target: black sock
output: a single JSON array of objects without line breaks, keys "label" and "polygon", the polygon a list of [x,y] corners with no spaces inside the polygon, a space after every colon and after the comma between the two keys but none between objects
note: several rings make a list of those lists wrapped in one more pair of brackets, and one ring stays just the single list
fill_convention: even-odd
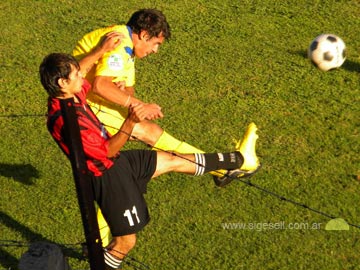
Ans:
[{"label": "black sock", "polygon": [[199,154],[195,154],[196,170],[195,175],[201,175],[211,171],[222,169],[231,170],[235,169],[240,168],[244,161],[243,156],[238,152],[232,152],[230,153],[211,153]]}]

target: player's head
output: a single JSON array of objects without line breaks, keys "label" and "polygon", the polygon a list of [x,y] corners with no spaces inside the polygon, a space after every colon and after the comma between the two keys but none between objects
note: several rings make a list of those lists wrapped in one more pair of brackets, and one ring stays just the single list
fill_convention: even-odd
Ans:
[{"label": "player's head", "polygon": [[164,15],[161,11],[154,9],[141,9],[134,13],[129,20],[127,24],[131,29],[133,33],[134,52],[136,57],[141,58],[146,56],[149,54],[157,52],[159,47],[165,40],[170,38],[171,34],[169,25]]},{"label": "player's head", "polygon": [[82,79],[79,63],[77,61],[74,57],[68,54],[60,53],[51,53],[45,57],[40,65],[39,71],[40,75],[40,79],[43,86],[45,90],[46,90],[50,97],[63,97],[71,91],[74,93],[81,91]]},{"label": "player's head", "polygon": [[164,15],[161,11],[154,9],[142,9],[135,12],[131,17],[127,23],[127,25],[131,28],[134,33],[139,34],[143,31],[146,31],[149,36],[149,38],[158,37],[161,35],[166,39],[170,38],[171,33],[170,32],[170,27]]}]

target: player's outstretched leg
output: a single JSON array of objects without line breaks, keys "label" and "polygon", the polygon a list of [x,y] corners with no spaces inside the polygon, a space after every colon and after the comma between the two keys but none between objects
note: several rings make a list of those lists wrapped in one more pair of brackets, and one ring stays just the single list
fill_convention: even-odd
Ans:
[{"label": "player's outstretched leg", "polygon": [[[181,141],[177,139],[165,131],[163,131],[161,135],[156,142],[153,147],[153,150],[158,151],[168,151],[185,154],[194,153],[205,153],[205,152],[183,141]],[[216,170],[209,173],[215,176],[222,176],[228,171],[224,170]]]},{"label": "player's outstretched leg", "polygon": [[236,170],[228,171],[228,173],[221,177],[214,177],[214,181],[217,186],[222,187],[228,184],[233,180],[239,177],[241,178],[250,176],[257,172],[261,166],[258,158],[256,154],[256,142],[258,138],[257,131],[257,127],[254,123],[250,123],[248,126],[243,138],[243,139],[238,141],[236,145],[235,150],[240,152],[244,160],[243,164],[240,166],[240,170]]},{"label": "player's outstretched leg", "polygon": [[174,154],[169,153],[160,151],[161,152],[157,152],[157,160],[155,173],[153,174],[153,178],[165,173],[172,172],[176,172],[199,176],[213,171],[222,169],[226,171],[233,170],[240,171],[239,167],[243,164],[243,158],[240,152],[237,151],[228,153],[205,153],[183,154],[178,153]]}]

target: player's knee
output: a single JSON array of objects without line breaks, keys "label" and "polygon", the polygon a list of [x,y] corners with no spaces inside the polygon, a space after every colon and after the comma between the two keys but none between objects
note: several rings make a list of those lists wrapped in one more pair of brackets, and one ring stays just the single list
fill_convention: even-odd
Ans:
[{"label": "player's knee", "polygon": [[133,248],[135,247],[136,243],[136,236],[137,235],[133,234],[129,236],[128,236],[124,242],[125,242],[124,244],[127,250],[129,251]]},{"label": "player's knee", "polygon": [[131,234],[129,235],[114,237],[114,240],[110,246],[110,249],[116,251],[120,253],[116,256],[120,257],[119,254],[123,255],[124,256],[129,253],[131,249],[133,249],[136,244],[136,234]]},{"label": "player's knee", "polygon": [[143,122],[136,124],[132,133],[132,134],[140,140],[145,142],[151,145],[155,145],[158,140],[163,132],[163,130],[161,127],[154,123],[149,121],[143,121]]},{"label": "player's knee", "polygon": [[156,177],[164,173],[172,172],[175,171],[179,171],[179,168],[183,167],[184,161],[184,159],[182,159],[177,156],[167,152],[157,152],[157,159],[156,170],[153,176],[154,177]]}]

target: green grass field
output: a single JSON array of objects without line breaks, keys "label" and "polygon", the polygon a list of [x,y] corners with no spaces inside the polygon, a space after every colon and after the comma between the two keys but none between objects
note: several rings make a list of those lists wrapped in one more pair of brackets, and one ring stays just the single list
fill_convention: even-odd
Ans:
[{"label": "green grass field", "polygon": [[[275,193],[328,214],[342,218],[353,225],[349,230],[335,231],[324,230],[330,218],[279,199],[238,181],[223,189],[215,188],[211,176],[193,177],[176,174],[163,175],[150,183],[146,197],[152,218],[151,222],[138,236],[137,245],[130,255],[153,269],[255,269],[360,269],[360,218],[359,167],[360,95],[360,4],[359,0],[237,1],[230,0],[138,1],[9,0],[0,2],[1,31],[0,104],[0,189],[0,269],[17,269],[18,261],[29,243],[40,240],[52,241],[62,246],[73,270],[90,269],[87,261],[82,257],[79,243],[85,242],[70,164],[46,131],[45,120],[46,96],[38,77],[38,67],[43,57],[51,52],[70,52],[78,39],[84,34],[96,28],[126,22],[130,15],[139,8],[149,7],[161,9],[165,13],[172,28],[172,39],[162,46],[159,53],[137,62],[137,95],[145,101],[159,103],[166,115],[159,123],[166,131],[206,151],[231,151],[234,147],[234,141],[242,137],[246,127],[252,121],[257,124],[259,137],[257,148],[263,167],[251,182]],[[312,39],[322,33],[333,33],[342,37],[347,46],[347,60],[340,69],[328,72],[319,71],[307,60],[306,51]],[[141,143],[131,143],[126,148],[145,148]]]}]

